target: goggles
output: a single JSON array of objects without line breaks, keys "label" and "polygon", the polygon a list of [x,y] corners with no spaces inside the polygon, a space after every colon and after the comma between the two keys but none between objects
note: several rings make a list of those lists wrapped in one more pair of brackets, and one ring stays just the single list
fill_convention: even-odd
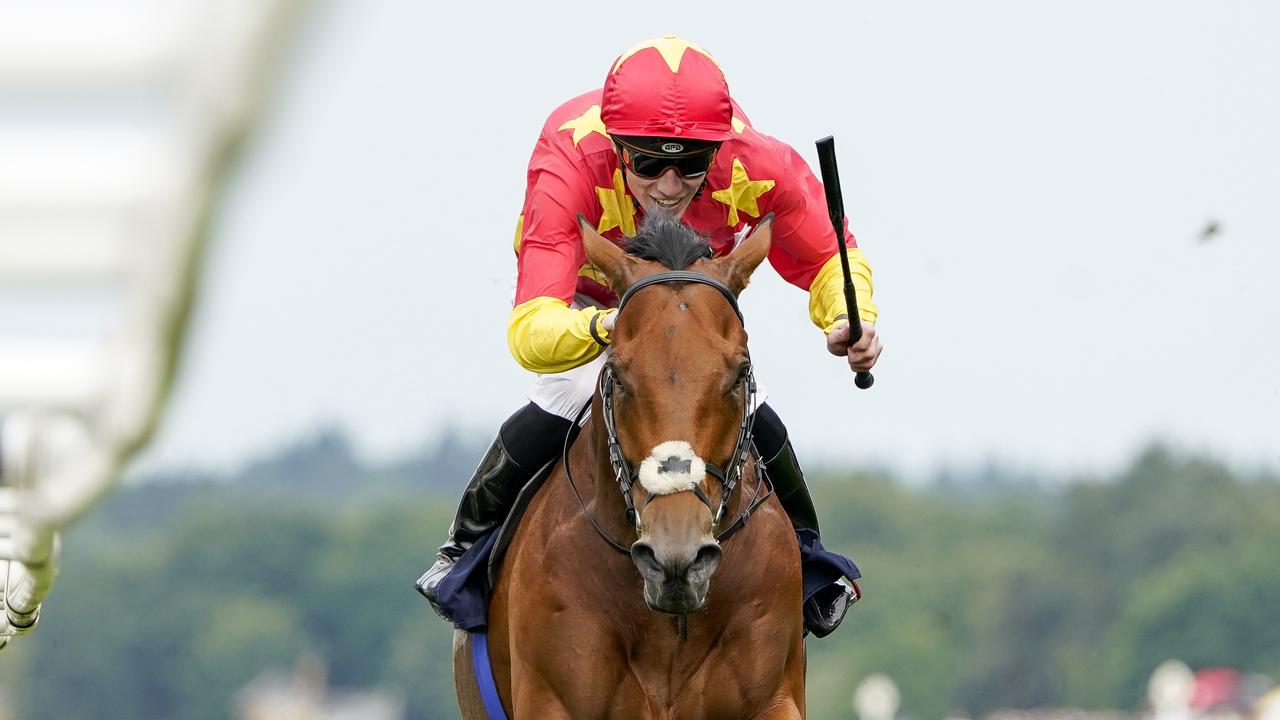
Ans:
[{"label": "goggles", "polygon": [[619,140],[615,140],[619,157],[624,167],[639,178],[652,179],[659,177],[667,167],[674,167],[679,175],[688,179],[699,178],[707,173],[714,159],[718,146],[714,146],[700,151],[678,155],[660,155],[629,145]]}]

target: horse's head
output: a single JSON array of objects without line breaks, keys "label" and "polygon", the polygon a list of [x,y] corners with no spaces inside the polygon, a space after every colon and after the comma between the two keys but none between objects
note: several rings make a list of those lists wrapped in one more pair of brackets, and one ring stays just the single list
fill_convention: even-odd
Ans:
[{"label": "horse's head", "polygon": [[[651,609],[681,615],[704,606],[710,579],[722,558],[714,526],[727,503],[726,476],[731,486],[747,454],[747,419],[754,410],[754,385],[744,326],[735,299],[770,248],[772,219],[768,217],[730,255],[712,260],[707,242],[675,218],[654,215],[631,243],[633,254],[626,253],[582,222],[585,252],[623,300],[612,336],[612,356],[602,372],[592,416],[602,419],[612,451],[620,452],[613,467],[629,485],[639,539],[631,547],[632,557],[643,578],[645,600]],[[669,274],[682,269],[697,276]]]}]

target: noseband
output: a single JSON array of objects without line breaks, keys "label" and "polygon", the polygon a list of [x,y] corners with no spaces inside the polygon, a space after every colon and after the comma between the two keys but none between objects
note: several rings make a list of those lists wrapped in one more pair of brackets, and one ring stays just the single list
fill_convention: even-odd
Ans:
[{"label": "noseband", "polygon": [[[716,534],[727,510],[730,497],[740,480],[747,460],[754,449],[751,440],[756,407],[757,387],[749,358],[744,377],[746,391],[736,445],[725,469],[704,460],[706,472],[720,480],[723,488],[718,509],[713,509],[710,500],[698,483],[690,489],[713,513],[712,531],[718,543],[724,541],[746,523],[748,516],[772,494],[772,488],[762,495],[758,483],[755,498],[731,525]],[[604,424],[607,437],[609,459],[624,500],[628,522],[634,526],[639,537],[643,528],[633,501],[632,490],[640,472],[624,458],[619,442],[614,407],[614,391],[619,384],[616,371],[611,364],[606,364],[601,376],[599,390],[602,402]],[[713,287],[725,297],[744,326],[745,322],[735,295],[727,286],[710,276],[687,271],[667,271],[641,279],[623,294],[618,306],[619,314],[636,292],[650,285],[676,283],[699,283]],[[570,485],[596,531],[614,548],[629,555],[630,550],[604,533],[586,508],[573,483],[568,460],[568,441],[566,441],[563,460]],[[646,506],[656,495],[651,491],[645,499]]]}]

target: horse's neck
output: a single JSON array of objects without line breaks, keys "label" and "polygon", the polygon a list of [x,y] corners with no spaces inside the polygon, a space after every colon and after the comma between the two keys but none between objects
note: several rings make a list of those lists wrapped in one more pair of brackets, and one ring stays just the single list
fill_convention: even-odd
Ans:
[{"label": "horse's neck", "polygon": [[726,516],[723,522],[727,524],[732,522],[760,498],[770,491],[770,486],[764,485],[762,469],[763,464],[753,452],[744,466],[736,488],[726,510]]}]

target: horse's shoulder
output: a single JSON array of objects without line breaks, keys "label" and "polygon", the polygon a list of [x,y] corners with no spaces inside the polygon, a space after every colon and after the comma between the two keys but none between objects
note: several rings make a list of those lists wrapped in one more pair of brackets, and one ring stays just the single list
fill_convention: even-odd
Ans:
[{"label": "horse's shoulder", "polygon": [[[557,457],[538,470],[531,479],[521,489],[506,520],[499,529],[489,561],[489,575],[491,585],[495,582],[503,564],[503,558],[511,546],[519,531],[523,529],[527,532],[532,520],[538,516],[540,505],[546,501],[538,498],[555,494],[556,483],[547,481],[557,475],[561,460]],[[539,524],[534,523],[535,532]]]}]

